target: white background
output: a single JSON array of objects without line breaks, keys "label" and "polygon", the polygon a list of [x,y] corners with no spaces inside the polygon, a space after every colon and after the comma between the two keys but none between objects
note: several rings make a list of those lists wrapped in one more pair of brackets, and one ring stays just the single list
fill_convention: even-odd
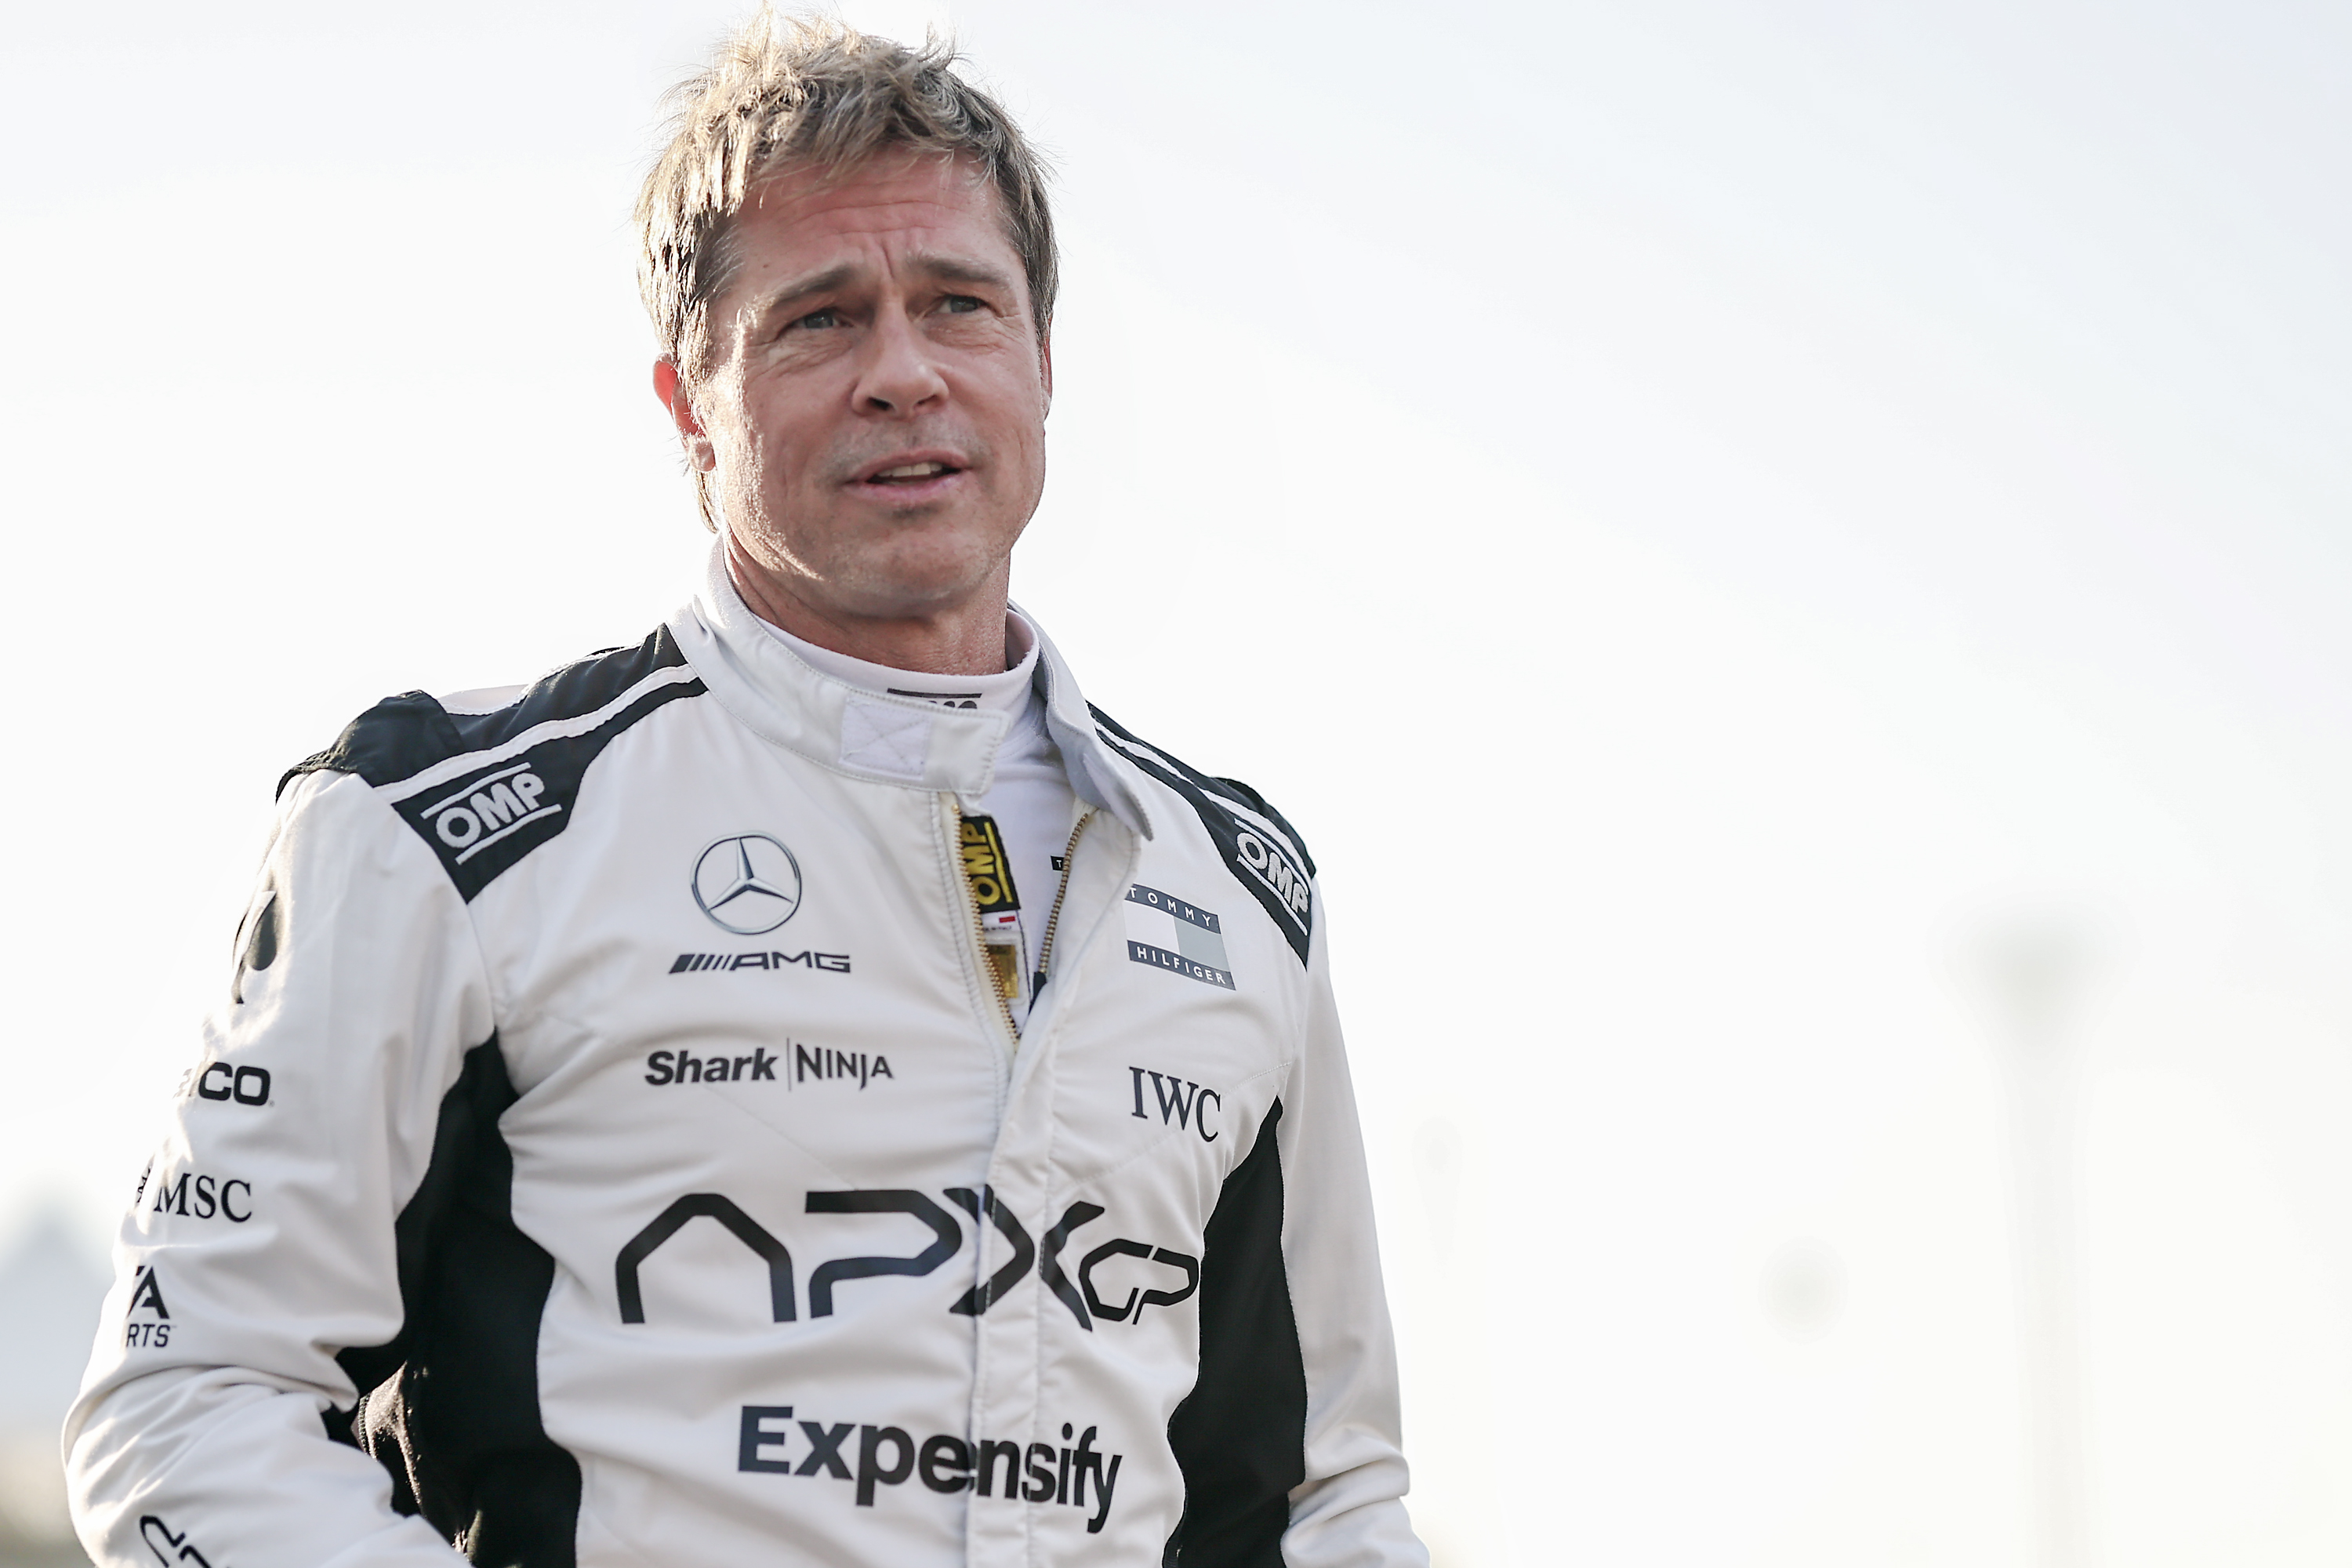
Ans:
[{"label": "white background", "polygon": [[[1444,1564],[1994,1564],[2029,1560],[2000,1067],[1969,956],[2013,931],[2058,929],[2084,951],[2081,1286],[2093,1521],[2109,1564],[2320,1564],[2352,1553],[2352,902],[2350,398],[2352,12],[2294,0],[1861,4],[1091,5],[987,0],[952,15],[981,74],[1059,159],[1066,262],[1048,499],[1016,559],[1016,588],[1120,720],[1201,766],[1249,778],[1298,822],[1323,867],[1405,1362],[1416,1514]],[[656,132],[656,99],[737,11],[731,4],[170,5],[139,1],[14,15],[0,79],[3,623],[10,637],[0,1231],[58,1200],[102,1235],[220,993],[278,774],[382,693],[507,681],[643,632],[690,591],[704,546],[649,380],[625,215]],[[902,33],[946,11],[866,6],[851,15]]]}]

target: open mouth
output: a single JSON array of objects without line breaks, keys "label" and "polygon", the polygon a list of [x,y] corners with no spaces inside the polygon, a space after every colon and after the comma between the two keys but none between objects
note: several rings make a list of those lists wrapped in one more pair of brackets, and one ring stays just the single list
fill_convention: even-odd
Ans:
[{"label": "open mouth", "polygon": [[867,486],[903,487],[917,485],[963,470],[951,464],[935,459],[897,465],[877,471],[864,481]]}]

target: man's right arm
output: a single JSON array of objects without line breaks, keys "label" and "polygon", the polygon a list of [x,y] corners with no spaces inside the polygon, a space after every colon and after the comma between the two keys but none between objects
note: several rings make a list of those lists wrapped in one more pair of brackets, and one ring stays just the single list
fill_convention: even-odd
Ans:
[{"label": "man's right arm", "polygon": [[428,1524],[393,1511],[389,1474],[370,1455],[331,1437],[324,1416],[360,1395],[337,1352],[392,1342],[404,1323],[394,1223],[428,1169],[442,1100],[494,1025],[487,979],[464,904],[425,846],[356,775],[313,772],[287,787],[261,883],[241,930],[234,994],[205,1026],[205,1048],[123,1225],[92,1363],[64,1436],[78,1531],[100,1568],[449,1568],[460,1559]]}]

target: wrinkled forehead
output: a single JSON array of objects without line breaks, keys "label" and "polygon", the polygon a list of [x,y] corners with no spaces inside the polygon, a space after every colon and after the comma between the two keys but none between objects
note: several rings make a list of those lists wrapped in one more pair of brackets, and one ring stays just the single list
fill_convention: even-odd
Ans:
[{"label": "wrinkled forehead", "polygon": [[967,156],[891,145],[847,164],[791,164],[761,175],[730,226],[732,242],[749,251],[803,251],[841,240],[912,233],[961,235],[966,245],[996,241],[1008,258],[1016,256],[1015,240],[1001,194],[980,164]]}]

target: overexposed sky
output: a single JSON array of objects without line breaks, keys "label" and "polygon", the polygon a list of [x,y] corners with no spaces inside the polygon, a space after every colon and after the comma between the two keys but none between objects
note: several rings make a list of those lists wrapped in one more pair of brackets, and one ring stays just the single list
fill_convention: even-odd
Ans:
[{"label": "overexposed sky", "polygon": [[[1076,5],[852,7],[887,29],[943,17],[1058,163],[1066,257],[1048,493],[1014,577],[1098,703],[1196,763],[1251,779],[1300,825],[1324,869],[1405,1359],[1417,1513],[1447,1564],[1987,1564],[2027,1562],[2000,1076],[1967,955],[2019,922],[2066,925],[2095,952],[2083,1016],[2082,1282],[2095,1526],[2110,1565],[2335,1563],[2352,1545],[2352,681],[2351,12],[2313,4]],[[14,20],[0,75],[5,343],[0,483],[12,560],[0,595],[24,668],[5,795],[10,1094],[0,1100],[0,1226],[47,1194],[102,1223],[127,1193],[227,966],[277,776],[383,692],[492,684],[638,636],[690,592],[704,545],[648,378],[625,216],[656,131],[655,101],[736,5],[59,6]]]}]

